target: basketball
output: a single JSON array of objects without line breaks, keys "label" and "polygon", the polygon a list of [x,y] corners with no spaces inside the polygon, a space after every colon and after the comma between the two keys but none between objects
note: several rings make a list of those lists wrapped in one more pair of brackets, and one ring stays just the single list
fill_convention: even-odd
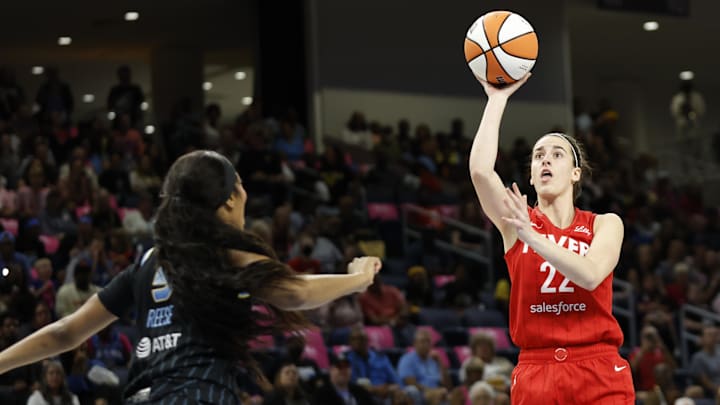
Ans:
[{"label": "basketball", "polygon": [[518,14],[508,11],[492,11],[478,18],[468,30],[464,43],[464,50],[466,61],[476,77],[494,84],[509,84],[517,81],[533,68],[538,54],[538,43],[537,36],[533,28],[527,20]]}]

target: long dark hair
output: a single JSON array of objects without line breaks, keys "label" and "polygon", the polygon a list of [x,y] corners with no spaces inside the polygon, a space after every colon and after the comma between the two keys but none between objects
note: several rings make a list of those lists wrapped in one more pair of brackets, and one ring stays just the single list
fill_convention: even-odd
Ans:
[{"label": "long dark hair", "polygon": [[54,395],[47,383],[47,372],[53,367],[59,370],[62,378],[60,387],[58,389],[58,393],[60,397],[62,405],[73,405],[72,395],[69,390],[66,381],[66,375],[61,362],[49,360],[43,368],[39,391],[47,403],[54,404],[55,402],[53,401]]},{"label": "long dark hair", "polygon": [[[284,288],[296,279],[291,269],[277,260],[273,251],[258,237],[220,220],[215,211],[234,193],[237,174],[228,160],[217,152],[197,151],[181,156],[171,167],[164,182],[155,227],[159,263],[166,275],[172,288],[173,300],[178,315],[185,321],[222,355],[242,362],[255,371],[255,364],[249,354],[249,342],[259,336],[307,326],[305,318],[297,312],[284,311],[265,303],[255,302],[252,298],[256,294]],[[241,269],[230,261],[228,248],[268,256],[270,260],[261,260]],[[268,310],[266,314],[251,310],[253,304],[265,306]]]}]

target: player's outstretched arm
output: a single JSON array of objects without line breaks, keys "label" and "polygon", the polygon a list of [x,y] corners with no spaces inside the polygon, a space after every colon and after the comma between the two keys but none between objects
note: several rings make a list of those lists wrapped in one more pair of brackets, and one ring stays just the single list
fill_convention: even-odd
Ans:
[{"label": "player's outstretched arm", "polygon": [[[306,310],[316,308],[331,302],[341,297],[354,293],[364,291],[373,281],[375,275],[383,265],[378,257],[359,257],[348,264],[348,274],[299,275],[294,279],[274,288],[254,293],[257,298],[283,310],[291,311],[296,310]],[[255,262],[263,260],[273,260],[264,256],[246,252],[230,251],[236,263],[241,266],[247,266]]]},{"label": "player's outstretched arm", "polygon": [[504,186],[502,181],[494,169],[497,156],[500,124],[509,97],[529,79],[529,74],[518,82],[500,89],[480,79],[488,98],[481,122],[472,145],[469,158],[469,170],[474,188],[483,209],[486,214],[502,234],[506,251],[514,244],[517,238],[513,228],[503,221],[502,217],[509,213],[503,203],[505,195]]},{"label": "player's outstretched arm", "polygon": [[108,311],[95,294],[82,306],[76,311],[68,316],[46,326],[8,348],[0,353],[0,375],[13,369],[45,359],[73,349],[89,338],[115,321],[117,317]]}]

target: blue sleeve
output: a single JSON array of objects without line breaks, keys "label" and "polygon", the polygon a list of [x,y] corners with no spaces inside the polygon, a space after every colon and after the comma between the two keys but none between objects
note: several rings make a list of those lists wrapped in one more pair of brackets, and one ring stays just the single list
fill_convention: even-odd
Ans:
[{"label": "blue sleeve", "polygon": [[398,367],[398,377],[400,378],[400,382],[404,387],[404,379],[407,377],[415,377],[411,358],[410,357],[411,353],[407,353],[402,356],[399,362]]},{"label": "blue sleeve", "polygon": [[389,381],[390,384],[400,384],[400,380],[397,373],[393,367],[388,357],[386,355],[384,358],[384,367],[386,371],[387,376],[385,381]]}]

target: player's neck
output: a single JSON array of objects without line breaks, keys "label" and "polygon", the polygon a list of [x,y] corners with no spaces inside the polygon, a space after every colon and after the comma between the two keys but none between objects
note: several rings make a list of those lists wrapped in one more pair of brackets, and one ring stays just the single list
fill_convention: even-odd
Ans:
[{"label": "player's neck", "polygon": [[572,199],[564,198],[557,198],[550,200],[539,198],[538,201],[538,209],[558,228],[563,229],[568,227],[573,222],[575,214],[575,208]]}]

